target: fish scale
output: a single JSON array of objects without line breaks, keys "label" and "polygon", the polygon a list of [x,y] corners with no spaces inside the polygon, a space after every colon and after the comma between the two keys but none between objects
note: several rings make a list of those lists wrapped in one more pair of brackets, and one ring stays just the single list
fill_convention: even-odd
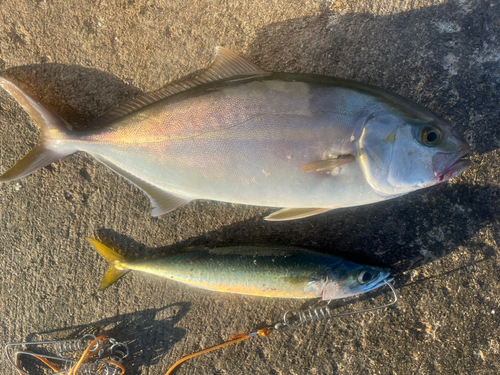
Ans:
[{"label": "fish scale", "polygon": [[314,75],[265,72],[253,64],[225,49],[218,47],[216,58],[210,67],[198,77],[169,85],[155,92],[143,95],[97,119],[91,131],[78,132],[57,115],[42,106],[13,83],[0,76],[0,85],[15,98],[39,125],[42,139],[27,156],[0,177],[0,182],[15,180],[76,151],[84,151],[144,191],[152,201],[155,216],[171,211],[196,199],[204,199],[260,206],[285,207],[267,218],[271,220],[287,220],[306,217],[337,208],[363,205],[383,201],[453,178],[468,168],[471,162],[460,159],[470,150],[467,142],[450,124],[414,103],[378,88],[356,82]]}]

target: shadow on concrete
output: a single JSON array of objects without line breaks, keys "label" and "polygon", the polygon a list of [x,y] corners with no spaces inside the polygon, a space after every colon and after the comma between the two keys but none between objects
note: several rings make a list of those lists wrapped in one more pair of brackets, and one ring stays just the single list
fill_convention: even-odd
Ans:
[{"label": "shadow on concrete", "polygon": [[[448,4],[385,16],[351,13],[336,13],[326,9],[319,15],[270,24],[260,30],[249,48],[247,57],[267,70],[321,74],[356,80],[389,89],[427,107],[455,125],[468,138],[475,154],[484,154],[500,148],[500,128],[497,123],[500,116],[500,81],[495,36],[500,34],[499,12],[489,12],[489,2],[478,2],[470,13],[458,5]],[[441,259],[464,245],[475,251],[471,261],[454,270],[446,270],[442,274],[417,280],[402,275],[396,285],[425,282],[433,277],[444,277],[490,259],[496,251],[487,243],[476,243],[474,239],[479,230],[500,221],[498,206],[500,194],[498,187],[482,183],[445,184],[407,195],[398,199],[368,206],[337,210],[299,221],[280,223],[263,222],[261,217],[256,217],[183,241],[172,246],[151,249],[109,229],[99,231],[100,239],[109,241],[126,253],[131,246],[136,257],[158,256],[193,245],[221,246],[238,243],[268,243],[294,245],[334,254],[340,254],[360,263],[391,266],[397,274]],[[140,90],[107,73],[89,68],[56,64],[44,64],[11,69],[2,74],[14,80],[77,127],[88,128],[97,116],[136,95]],[[133,369],[153,364],[184,336],[184,331],[174,325],[187,314],[190,303],[179,303],[160,309],[146,310],[93,322],[110,335],[128,344],[135,355],[130,361]],[[492,237],[500,245],[500,232],[492,225]],[[488,181],[487,172],[482,172],[478,181]],[[168,316],[158,320],[157,315]]]},{"label": "shadow on concrete", "polygon": [[34,341],[52,339],[56,336],[62,339],[68,338],[72,339],[82,337],[84,333],[105,334],[128,346],[130,351],[130,357],[125,360],[125,367],[132,373],[140,373],[140,367],[153,365],[159,362],[173,346],[183,338],[185,334],[184,329],[175,326],[185,317],[191,306],[191,302],[180,302],[156,309],[148,309],[127,314],[119,314],[115,316],[91,322],[89,324],[73,326],[29,335],[25,341]]},{"label": "shadow on concrete", "polygon": [[249,47],[248,57],[266,70],[321,74],[359,81],[388,89],[424,106],[451,122],[464,134],[471,144],[474,152],[483,153],[500,148],[500,130],[498,126],[500,94],[499,46],[495,36],[500,33],[500,25],[497,12],[493,12],[488,1],[472,3],[466,10],[461,4],[451,3],[382,16],[349,12],[332,12],[326,4],[322,14],[270,24],[261,29]]},{"label": "shadow on concrete", "polygon": [[[474,237],[480,229],[499,220],[500,216],[496,203],[500,193],[498,187],[465,184],[461,185],[449,185],[445,184],[393,200],[371,205],[337,210],[303,220],[284,222],[267,222],[258,217],[235,223],[167,247],[149,248],[124,235],[117,233],[111,229],[102,229],[98,231],[99,238],[113,245],[125,253],[137,258],[155,257],[181,250],[186,247],[201,245],[221,247],[236,244],[271,244],[294,245],[317,251],[343,256],[351,260],[361,263],[391,267],[397,272],[407,271],[440,259],[464,245],[474,248],[478,259],[489,258],[495,254],[495,250],[486,243],[474,243]],[[492,227],[492,235],[496,242],[500,242],[500,233]]]},{"label": "shadow on concrete", "polygon": [[[496,126],[500,113],[500,74],[498,62],[493,52],[495,30],[500,28],[494,12],[488,12],[489,3],[476,3],[472,13],[455,4],[447,4],[384,16],[355,13],[336,13],[326,9],[319,15],[270,24],[260,30],[249,48],[249,58],[268,70],[322,74],[357,80],[392,90],[430,109],[454,123],[472,144],[474,153],[484,154],[500,147],[500,127]],[[399,273],[442,258],[464,244],[470,245],[478,230],[499,220],[498,205],[499,192],[496,186],[468,184],[444,184],[390,201],[362,207],[341,209],[300,221],[280,223],[267,223],[258,218],[234,224],[175,245],[169,251],[195,245],[222,245],[232,243],[271,243],[292,244],[331,253],[346,253],[355,261],[389,266]],[[138,94],[140,90],[110,74],[90,68],[57,64],[41,64],[10,69],[2,74],[14,80],[77,127],[88,128],[97,116]],[[103,230],[100,237],[112,239],[119,248],[134,241]],[[486,244],[476,244],[473,248],[485,258],[491,257],[493,249]],[[144,255],[157,255],[168,249],[147,249],[136,243],[135,248],[141,249]],[[493,238],[500,239],[499,233],[495,232]]]}]

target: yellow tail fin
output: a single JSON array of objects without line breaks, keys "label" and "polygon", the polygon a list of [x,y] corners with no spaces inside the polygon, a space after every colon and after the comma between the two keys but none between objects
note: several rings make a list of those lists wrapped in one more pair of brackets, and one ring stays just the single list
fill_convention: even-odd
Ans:
[{"label": "yellow tail fin", "polygon": [[88,238],[88,240],[95,249],[107,260],[109,264],[109,268],[102,280],[100,290],[103,290],[107,288],[124,275],[130,270],[126,267],[127,263],[124,257],[100,242],[92,238]]}]

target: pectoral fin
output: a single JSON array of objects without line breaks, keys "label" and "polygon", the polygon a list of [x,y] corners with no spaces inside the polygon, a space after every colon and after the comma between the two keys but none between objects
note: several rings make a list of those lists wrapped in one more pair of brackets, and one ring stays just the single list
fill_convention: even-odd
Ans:
[{"label": "pectoral fin", "polygon": [[336,168],[343,165],[351,162],[355,160],[354,156],[349,154],[350,155],[342,155],[336,158],[317,161],[302,165],[301,169],[306,172],[328,172],[332,171]]},{"label": "pectoral fin", "polygon": [[162,190],[146,181],[143,180],[106,159],[99,156],[93,155],[97,160],[105,165],[112,170],[131,182],[143,191],[150,199],[153,205],[152,216],[159,216],[174,210],[190,202],[191,199],[175,195],[171,193]]},{"label": "pectoral fin", "polygon": [[319,214],[326,212],[335,208],[286,208],[281,210],[277,211],[266,217],[264,219],[268,221],[283,221],[290,220],[299,219]]}]

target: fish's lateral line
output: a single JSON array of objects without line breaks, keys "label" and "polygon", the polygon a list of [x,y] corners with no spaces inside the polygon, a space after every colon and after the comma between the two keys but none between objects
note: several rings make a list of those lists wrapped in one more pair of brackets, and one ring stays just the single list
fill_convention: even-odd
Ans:
[{"label": "fish's lateral line", "polygon": [[254,64],[226,49],[218,47],[214,61],[207,69],[196,77],[172,83],[154,92],[142,94],[105,114],[94,122],[92,131],[75,132],[70,124],[6,78],[0,76],[0,87],[6,90],[31,117],[40,129],[40,140],[26,156],[0,176],[0,182],[9,182],[22,178],[62,158],[79,151],[85,152],[140,189],[150,198],[153,207],[152,216],[158,216],[174,210],[198,198],[240,204],[284,208],[266,219],[277,221],[306,218],[334,209],[364,205],[384,201],[458,176],[470,166],[470,162],[460,159],[471,150],[467,140],[447,122],[415,103],[379,88],[358,82],[308,74],[266,72]]}]

